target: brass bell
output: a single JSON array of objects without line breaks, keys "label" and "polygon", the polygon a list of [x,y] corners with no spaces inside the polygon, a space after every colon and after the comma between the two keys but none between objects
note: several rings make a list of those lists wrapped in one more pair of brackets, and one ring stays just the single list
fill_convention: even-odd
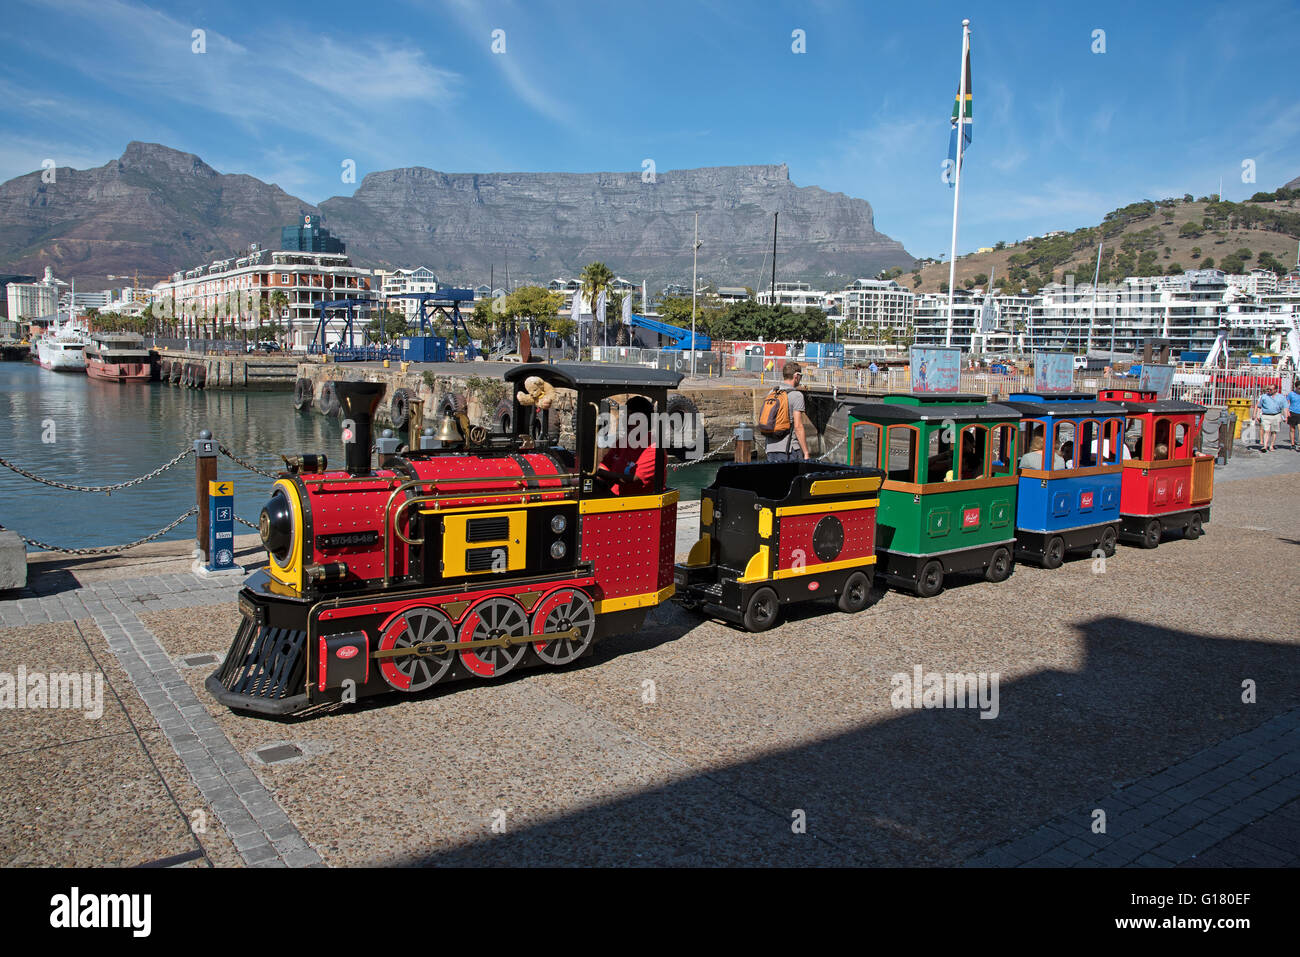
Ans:
[{"label": "brass bell", "polygon": [[449,414],[444,416],[440,427],[435,437],[444,448],[459,446],[463,441],[463,437],[453,417]]}]

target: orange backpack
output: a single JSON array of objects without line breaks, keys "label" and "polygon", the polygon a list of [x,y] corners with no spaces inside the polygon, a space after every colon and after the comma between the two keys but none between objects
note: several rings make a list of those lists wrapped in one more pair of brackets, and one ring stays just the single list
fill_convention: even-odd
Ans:
[{"label": "orange backpack", "polygon": [[758,429],[765,437],[780,439],[791,431],[791,419],[789,409],[788,391],[776,386],[765,398],[759,414]]}]

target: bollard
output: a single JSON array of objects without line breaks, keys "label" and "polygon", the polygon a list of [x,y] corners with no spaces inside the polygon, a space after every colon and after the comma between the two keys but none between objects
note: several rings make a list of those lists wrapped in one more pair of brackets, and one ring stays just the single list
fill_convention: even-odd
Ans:
[{"label": "bollard", "polygon": [[412,399],[409,404],[408,411],[408,438],[407,447],[411,450],[416,450],[422,448],[420,441],[423,430],[423,409],[424,401],[419,399]]},{"label": "bollard", "polygon": [[209,482],[217,480],[217,443],[213,440],[211,430],[204,429],[199,434],[199,438],[194,443],[196,463],[196,504],[198,508],[197,521],[197,532],[198,552],[206,565],[210,559],[208,548],[209,526]]},{"label": "bollard", "polygon": [[737,463],[748,464],[752,459],[754,432],[743,420],[734,431],[735,445],[733,461]]},{"label": "bollard", "polygon": [[385,429],[376,443],[380,468],[386,467],[396,455],[400,440],[391,429]]}]

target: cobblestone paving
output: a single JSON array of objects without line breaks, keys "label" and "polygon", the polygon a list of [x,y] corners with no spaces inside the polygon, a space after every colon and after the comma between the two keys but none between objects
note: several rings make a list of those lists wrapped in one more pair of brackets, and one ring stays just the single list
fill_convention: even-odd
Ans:
[{"label": "cobblestone paving", "polygon": [[248,864],[306,866],[317,864],[321,861],[191,691],[160,644],[139,618],[138,613],[234,602],[242,579],[201,580],[190,574],[178,573],[90,582],[67,588],[67,582],[36,582],[16,600],[0,602],[0,627],[93,619],[191,777]]},{"label": "cobblestone paving", "polygon": [[[1110,795],[1056,817],[1026,835],[997,846],[968,861],[966,866],[1167,866],[1196,863],[1206,866],[1294,866],[1297,862],[1297,837],[1300,827],[1300,708],[1274,718],[1250,731],[1225,740],[1151,776],[1120,789]],[[1105,833],[1092,833],[1097,810],[1105,813]]]}]

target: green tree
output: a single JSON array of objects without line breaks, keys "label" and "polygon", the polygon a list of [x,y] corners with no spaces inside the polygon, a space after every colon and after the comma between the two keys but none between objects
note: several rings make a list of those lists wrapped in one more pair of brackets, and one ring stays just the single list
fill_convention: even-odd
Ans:
[{"label": "green tree", "polygon": [[[581,292],[593,313],[596,309],[598,299],[601,292],[608,293],[612,280],[616,277],[603,262],[597,261],[589,264],[583,269],[581,276]],[[610,314],[608,300],[606,313],[607,321]]]}]

